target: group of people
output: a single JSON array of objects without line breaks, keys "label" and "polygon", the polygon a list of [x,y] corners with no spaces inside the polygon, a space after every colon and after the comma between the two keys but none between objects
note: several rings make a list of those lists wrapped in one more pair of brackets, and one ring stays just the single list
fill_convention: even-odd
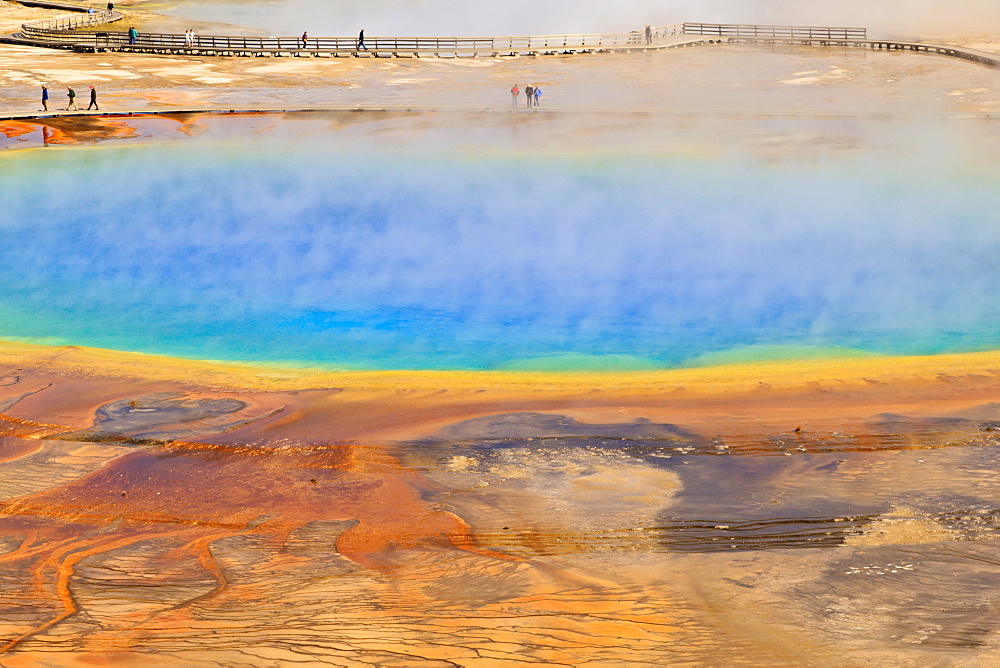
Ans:
[{"label": "group of people", "polygon": [[[76,101],[76,91],[71,87],[67,87],[67,93],[68,101],[66,110],[79,110]],[[89,88],[90,96],[90,103],[86,110],[94,109],[99,110],[97,99],[97,91],[92,84]],[[49,99],[49,92],[47,87],[43,85],[41,88],[41,100],[44,111],[49,111],[48,103]]]},{"label": "group of people", "polygon": [[190,30],[185,31],[185,48],[191,48],[195,46],[197,42],[197,38],[193,29],[188,29]]},{"label": "group of people", "polygon": [[[525,87],[524,91],[526,102],[528,108],[537,107],[540,105],[540,99],[542,95],[542,89],[536,84],[530,84]],[[510,91],[512,96],[512,107],[518,107],[518,99],[521,92],[519,86],[515,83]]]}]

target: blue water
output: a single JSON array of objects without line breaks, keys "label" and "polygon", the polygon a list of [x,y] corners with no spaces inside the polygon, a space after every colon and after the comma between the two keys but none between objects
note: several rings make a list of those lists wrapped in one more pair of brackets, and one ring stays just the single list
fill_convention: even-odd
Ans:
[{"label": "blue water", "polygon": [[330,139],[255,141],[240,147],[194,143],[34,151],[7,158],[0,176],[0,338],[43,340],[187,357],[355,368],[523,368],[565,360],[578,368],[670,366],[742,346],[842,347],[892,355],[1000,348],[1000,318],[997,313],[1000,190],[994,176],[949,169],[919,169],[849,158],[809,163],[767,163],[736,157],[635,156],[396,150],[377,145],[345,147]]}]

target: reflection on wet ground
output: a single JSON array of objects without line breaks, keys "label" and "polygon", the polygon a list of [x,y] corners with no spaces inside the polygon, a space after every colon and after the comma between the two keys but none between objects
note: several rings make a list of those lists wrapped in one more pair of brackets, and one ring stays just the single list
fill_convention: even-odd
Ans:
[{"label": "reflection on wet ground", "polygon": [[0,120],[0,149],[25,148],[35,148],[53,145],[71,145],[90,144],[109,140],[132,139],[159,140],[190,136],[192,132],[187,116],[166,114],[146,116],[76,116],[18,120]]},{"label": "reflection on wet ground", "polygon": [[956,155],[962,156],[963,167],[988,175],[988,166],[1000,158],[1000,135],[991,119],[952,120],[945,126],[927,119],[871,116],[819,118],[734,112],[724,115],[583,112],[541,114],[528,119],[515,115],[486,111],[349,110],[351,109],[280,112],[176,112],[144,115],[68,116],[0,121],[0,151],[99,145],[128,146],[182,141],[225,153],[228,144],[245,147],[256,142],[293,143],[315,138],[328,144],[332,136],[336,150],[367,153],[387,147],[426,155],[442,149],[478,154],[543,156],[587,152],[595,156],[628,154],[637,164],[651,156],[727,160],[745,157],[768,164],[820,165],[836,157],[896,165],[907,160],[920,161],[927,170],[946,169],[947,161],[935,163],[941,156],[907,137],[932,132]]},{"label": "reflection on wet ground", "polygon": [[[400,393],[394,388],[252,392],[60,374],[19,367],[4,376],[0,404],[0,661],[28,663],[67,652],[123,665],[154,658],[175,665],[241,661],[265,666],[307,659],[347,665],[474,665],[494,662],[791,665],[810,662],[936,664],[997,659],[996,541],[1000,538],[1000,501],[997,497],[996,387],[983,379],[966,387],[968,401],[905,406],[877,393],[848,414],[840,403],[762,404],[751,414],[734,394],[732,418],[712,417],[701,400],[616,392],[558,395],[527,389],[500,402],[496,391]],[[396,440],[364,435],[373,412],[415,436]],[[779,432],[767,421],[780,412],[799,427]]]}]

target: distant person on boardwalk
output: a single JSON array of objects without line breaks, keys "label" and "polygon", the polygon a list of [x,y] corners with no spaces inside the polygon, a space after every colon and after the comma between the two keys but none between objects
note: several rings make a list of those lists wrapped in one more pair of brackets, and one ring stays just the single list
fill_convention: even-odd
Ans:
[{"label": "distant person on boardwalk", "polygon": [[301,39],[303,49],[307,48],[307,45],[308,35],[307,31],[303,31]]},{"label": "distant person on boardwalk", "polygon": [[534,105],[537,109],[540,103],[540,98],[542,94],[541,88],[536,85],[534,87]]},{"label": "distant person on boardwalk", "polygon": [[520,94],[520,90],[518,84],[515,83],[513,87],[510,90],[512,97],[512,107],[516,108],[518,105],[518,97]]},{"label": "distant person on boardwalk", "polygon": [[137,30],[133,27],[129,27],[128,32],[129,44],[134,46],[137,42],[138,34]]},{"label": "distant person on boardwalk", "polygon": [[43,107],[43,111],[48,111],[48,105],[49,93],[47,87],[43,85],[41,88],[41,100]]},{"label": "distant person on boardwalk", "polygon": [[97,103],[97,95],[96,90],[92,84],[90,87],[90,103],[87,110],[94,109],[99,110],[99,107]]},{"label": "distant person on boardwalk", "polygon": [[185,44],[185,48],[191,48],[193,45],[193,39],[192,30],[185,30],[184,36]]},{"label": "distant person on boardwalk", "polygon": [[364,29],[362,29],[359,34],[356,50],[362,49],[367,50],[364,40]]},{"label": "distant person on boardwalk", "polygon": [[114,8],[114,4],[112,2],[108,2],[107,7],[107,12],[109,17],[113,12]]},{"label": "distant person on boardwalk", "polygon": [[532,108],[534,101],[534,88],[530,84],[525,87],[526,104],[528,108]]},{"label": "distant person on boardwalk", "polygon": [[67,95],[69,101],[66,110],[79,110],[76,101],[76,94],[73,88],[69,87],[67,88],[68,92]]},{"label": "distant person on boardwalk", "polygon": [[645,25],[645,36],[646,44],[648,45],[652,44],[652,30],[650,25]]}]

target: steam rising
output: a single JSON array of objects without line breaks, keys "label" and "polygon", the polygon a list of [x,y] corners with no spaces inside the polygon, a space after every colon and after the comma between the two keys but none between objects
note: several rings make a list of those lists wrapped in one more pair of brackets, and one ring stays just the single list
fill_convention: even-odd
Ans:
[{"label": "steam rising", "polygon": [[58,336],[75,343],[187,356],[391,368],[486,368],[559,355],[619,356],[633,366],[666,365],[725,349],[756,345],[842,346],[889,353],[917,353],[996,346],[1000,327],[995,307],[996,258],[1000,256],[1000,229],[990,223],[1000,204],[996,183],[957,175],[957,164],[927,171],[925,161],[900,156],[896,164],[846,158],[811,167],[795,161],[767,166],[751,159],[611,156],[475,155],[423,146],[417,151],[389,150],[376,140],[350,142],[330,135],[292,143],[257,141],[238,149],[199,144],[36,154],[0,177],[1,222],[7,242],[0,251],[0,336]]},{"label": "steam rising", "polygon": [[511,0],[499,3],[484,3],[462,0],[285,0],[267,3],[194,3],[182,5],[175,13],[193,18],[254,26],[271,34],[298,35],[305,29],[315,35],[352,35],[364,27],[370,36],[384,35],[471,36],[614,32],[641,29],[644,24],[663,25],[686,21],[867,27],[880,37],[912,33],[936,35],[1000,31],[1000,5],[991,0],[959,0],[950,4],[926,0],[841,0],[837,2],[803,2],[799,0],[631,0],[627,2],[581,2],[577,0]]}]

